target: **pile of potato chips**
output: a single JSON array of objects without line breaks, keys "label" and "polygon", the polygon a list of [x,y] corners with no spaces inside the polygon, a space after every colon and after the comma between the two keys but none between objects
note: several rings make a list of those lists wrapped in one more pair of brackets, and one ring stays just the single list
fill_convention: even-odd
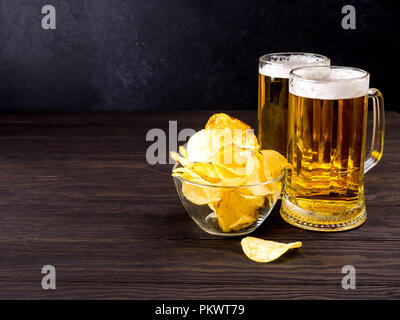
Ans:
[{"label": "pile of potato chips", "polygon": [[204,129],[199,131],[190,138],[187,144],[187,149],[181,146],[179,150],[180,154],[171,151],[171,157],[182,165],[172,171],[173,176],[182,178],[182,192],[187,199],[196,205],[207,205],[216,213],[219,226],[223,232],[237,231],[252,225],[258,217],[259,209],[263,207],[269,196],[278,196],[281,189],[281,182],[265,183],[279,177],[287,162],[285,157],[273,150],[261,150],[256,137],[250,127],[239,120],[222,113],[218,113],[210,117]]}]

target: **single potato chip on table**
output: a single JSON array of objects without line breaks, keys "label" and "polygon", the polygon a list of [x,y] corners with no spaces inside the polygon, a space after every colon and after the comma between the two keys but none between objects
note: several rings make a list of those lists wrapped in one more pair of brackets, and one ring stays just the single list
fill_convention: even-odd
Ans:
[{"label": "single potato chip on table", "polygon": [[271,241],[261,239],[253,237],[246,237],[241,240],[241,245],[244,252],[247,257],[252,260],[258,262],[270,262],[278,258],[290,249],[299,248],[302,246],[302,242],[295,242],[287,244]]}]

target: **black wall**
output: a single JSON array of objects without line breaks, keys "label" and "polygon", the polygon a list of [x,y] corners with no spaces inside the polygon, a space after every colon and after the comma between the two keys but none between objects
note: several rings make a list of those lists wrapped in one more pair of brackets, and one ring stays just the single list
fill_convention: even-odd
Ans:
[{"label": "black wall", "polygon": [[[334,64],[359,67],[371,72],[371,85],[383,91],[386,109],[400,109],[400,100],[396,99],[399,73],[399,11],[395,1],[373,0],[325,0],[315,1],[263,0],[255,1],[203,0],[45,0],[0,0],[0,111],[60,111],[158,109],[257,109],[257,89],[258,57],[264,53],[284,51],[302,51],[320,53],[329,56]],[[43,30],[41,26],[41,8],[46,4],[53,4],[57,11],[57,30]],[[341,9],[346,3],[356,7],[357,30],[343,30],[341,26]]]}]

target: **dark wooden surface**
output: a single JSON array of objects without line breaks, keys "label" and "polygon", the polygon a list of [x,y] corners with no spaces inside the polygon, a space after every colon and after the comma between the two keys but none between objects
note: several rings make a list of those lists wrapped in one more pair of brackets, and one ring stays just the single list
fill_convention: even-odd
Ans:
[{"label": "dark wooden surface", "polygon": [[[354,298],[358,299],[375,298],[381,299],[400,298],[400,115],[392,112],[386,115],[385,153],[381,163],[366,175],[365,188],[368,216],[367,222],[361,227],[352,231],[337,233],[323,233],[301,230],[285,224],[279,217],[279,208],[275,208],[272,214],[253,235],[261,238],[285,242],[302,241],[303,247],[289,253],[272,263],[261,264],[248,260],[241,251],[240,238],[228,239],[208,235],[198,228],[186,213],[177,196],[170,173],[171,165],[148,165],[144,154],[151,142],[146,142],[146,132],[152,128],[168,129],[168,120],[178,120],[178,130],[185,128],[201,129],[212,112],[176,112],[140,112],[121,114],[17,114],[0,116],[0,298],[23,299],[31,298],[118,299],[249,299]],[[56,266],[57,290],[42,290],[41,285],[41,267],[48,264]],[[356,290],[342,290],[342,267],[348,264],[356,266]],[[230,112],[255,127],[256,112],[238,112]]]}]

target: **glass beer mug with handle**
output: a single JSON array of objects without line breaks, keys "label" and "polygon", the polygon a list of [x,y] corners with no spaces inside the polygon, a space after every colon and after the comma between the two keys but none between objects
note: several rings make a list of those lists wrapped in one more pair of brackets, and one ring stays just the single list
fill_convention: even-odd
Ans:
[{"label": "glass beer mug with handle", "polygon": [[330,61],[328,57],[319,54],[298,52],[283,52],[281,53],[273,53],[264,55],[259,58],[259,74],[258,97],[258,138],[262,149],[272,149],[277,151],[286,157],[287,140],[286,142],[287,132],[288,108],[288,84],[289,74],[292,69],[304,66],[319,65],[330,66]]},{"label": "glass beer mug with handle", "polygon": [[[289,89],[288,135],[287,155],[289,166],[286,179],[285,190],[281,208],[281,215],[286,222],[301,228],[320,231],[340,231],[354,228],[362,224],[366,219],[364,195],[364,174],[380,160],[383,152],[384,130],[384,110],[383,97],[377,89],[369,89],[369,73],[363,70],[349,67],[321,66],[295,68],[290,74]],[[373,113],[373,127],[371,151],[365,160],[365,146],[367,123],[368,97],[372,99]]]}]

